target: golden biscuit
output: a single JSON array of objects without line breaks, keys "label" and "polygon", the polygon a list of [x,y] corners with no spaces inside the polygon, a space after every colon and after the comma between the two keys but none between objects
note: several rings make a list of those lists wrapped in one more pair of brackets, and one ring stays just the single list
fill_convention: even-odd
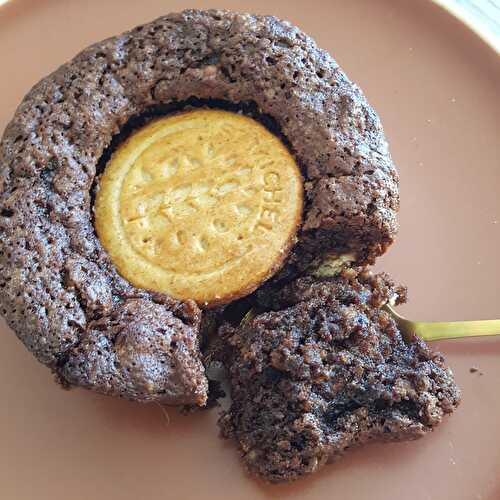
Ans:
[{"label": "golden biscuit", "polygon": [[293,157],[280,140],[255,120],[238,114],[219,110],[196,110],[156,120],[133,134],[113,155],[102,176],[95,204],[95,225],[100,240],[121,275],[135,286],[164,293],[179,299],[193,299],[203,306],[210,307],[226,303],[252,292],[281,266],[293,242],[301,220],[303,201],[303,183],[299,169]]}]

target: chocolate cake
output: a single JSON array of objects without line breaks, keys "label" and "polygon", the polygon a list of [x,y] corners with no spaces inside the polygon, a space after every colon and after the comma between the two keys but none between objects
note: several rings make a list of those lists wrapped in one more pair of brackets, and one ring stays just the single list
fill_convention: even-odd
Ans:
[{"label": "chocolate cake", "polygon": [[[33,87],[23,100],[6,129],[0,145],[0,311],[16,334],[37,359],[51,368],[63,384],[83,387],[135,400],[204,405],[207,385],[198,344],[201,309],[192,300],[181,301],[134,287],[119,275],[96,235],[93,224],[93,193],[98,187],[98,177],[114,148],[138,124],[153,117],[195,106],[223,107],[242,111],[252,109],[283,139],[301,167],[305,183],[304,219],[297,235],[298,241],[285,263],[285,276],[302,271],[325,252],[351,252],[359,264],[373,261],[393,240],[397,228],[398,180],[378,118],[357,86],[351,83],[330,55],[296,27],[275,18],[217,10],[205,11],[190,10],[160,18],[120,35],[92,45]],[[413,349],[428,352],[418,342]]]},{"label": "chocolate cake", "polygon": [[335,278],[302,278],[286,286],[270,300],[266,297],[260,313],[238,326],[224,325],[219,333],[226,342],[225,362],[229,369],[232,405],[219,421],[223,436],[236,440],[244,461],[250,472],[268,481],[277,482],[293,480],[315,471],[350,448],[371,441],[394,441],[416,439],[429,432],[459,404],[460,394],[452,375],[440,354],[433,351],[418,337],[403,339],[393,319],[381,308],[390,301],[403,302],[407,291],[395,285],[386,275],[372,275],[363,270],[347,269]]}]

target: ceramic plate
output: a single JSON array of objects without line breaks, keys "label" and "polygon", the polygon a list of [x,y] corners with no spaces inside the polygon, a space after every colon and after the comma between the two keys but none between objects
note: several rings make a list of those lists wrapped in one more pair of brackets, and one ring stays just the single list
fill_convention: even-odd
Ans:
[{"label": "ceramic plate", "polygon": [[[344,459],[311,477],[291,485],[267,486],[245,475],[234,446],[217,438],[217,410],[183,418],[175,409],[164,411],[159,406],[128,403],[80,390],[64,391],[54,384],[49,371],[35,361],[5,325],[1,322],[0,373],[0,499],[170,499],[180,500],[229,498],[233,500],[289,498],[307,500],[331,498],[383,500],[496,500],[500,498],[500,339],[455,341],[436,343],[451,365],[463,392],[463,404],[436,432],[417,442],[370,446],[350,452]],[[377,265],[410,287],[410,303],[401,310],[407,316],[424,320],[487,319],[500,318],[500,64],[498,55],[465,26],[440,7],[424,0],[376,0],[242,1],[218,0],[216,6],[261,13],[270,13],[292,21],[314,37],[320,45],[330,51],[352,79],[358,83],[381,116],[401,178],[401,229],[397,242]],[[163,0],[58,0],[12,0],[0,8],[0,129],[4,128],[24,94],[38,80],[91,43],[187,5],[185,1]],[[191,0],[190,7],[209,7],[205,2]]]}]

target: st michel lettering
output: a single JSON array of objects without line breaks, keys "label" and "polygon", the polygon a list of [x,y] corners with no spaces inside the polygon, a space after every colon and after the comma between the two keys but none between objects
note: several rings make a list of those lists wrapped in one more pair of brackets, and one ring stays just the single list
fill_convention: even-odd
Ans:
[{"label": "st michel lettering", "polygon": [[283,200],[283,190],[281,184],[281,178],[278,172],[272,171],[265,172],[263,177],[264,183],[263,198],[264,200],[263,209],[256,227],[268,231],[272,230],[275,223],[277,223],[279,219],[279,205]]}]

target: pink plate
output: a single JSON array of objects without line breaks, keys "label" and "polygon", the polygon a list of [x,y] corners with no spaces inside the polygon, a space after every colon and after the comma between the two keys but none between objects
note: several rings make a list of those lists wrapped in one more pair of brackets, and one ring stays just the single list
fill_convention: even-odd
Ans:
[{"label": "pink plate", "polygon": [[[305,500],[336,498],[347,500],[500,500],[500,339],[449,341],[435,345],[445,353],[463,391],[463,404],[434,434],[417,442],[370,446],[350,452],[345,458],[314,476],[291,485],[267,486],[245,475],[234,446],[218,438],[216,426],[217,410],[183,418],[174,408],[165,412],[159,406],[134,404],[79,390],[65,392],[55,385],[48,370],[37,363],[10,331],[1,322],[0,377],[0,498],[8,500],[161,499],[185,500],[230,498],[236,500],[291,498]],[[307,1],[217,0],[216,6],[278,15],[299,25],[334,55],[352,79],[360,85],[381,116],[401,177],[401,231],[396,244],[378,265],[409,286],[411,302],[401,310],[408,316],[420,319],[488,319],[500,317],[500,63],[498,55],[467,28],[440,8],[425,0],[311,0]],[[36,81],[91,43],[187,5],[183,0],[86,0],[12,0],[0,8],[0,129],[6,125],[22,97]],[[192,0],[192,7],[208,7],[205,2]],[[468,370],[475,365],[480,371],[473,373]]]}]

